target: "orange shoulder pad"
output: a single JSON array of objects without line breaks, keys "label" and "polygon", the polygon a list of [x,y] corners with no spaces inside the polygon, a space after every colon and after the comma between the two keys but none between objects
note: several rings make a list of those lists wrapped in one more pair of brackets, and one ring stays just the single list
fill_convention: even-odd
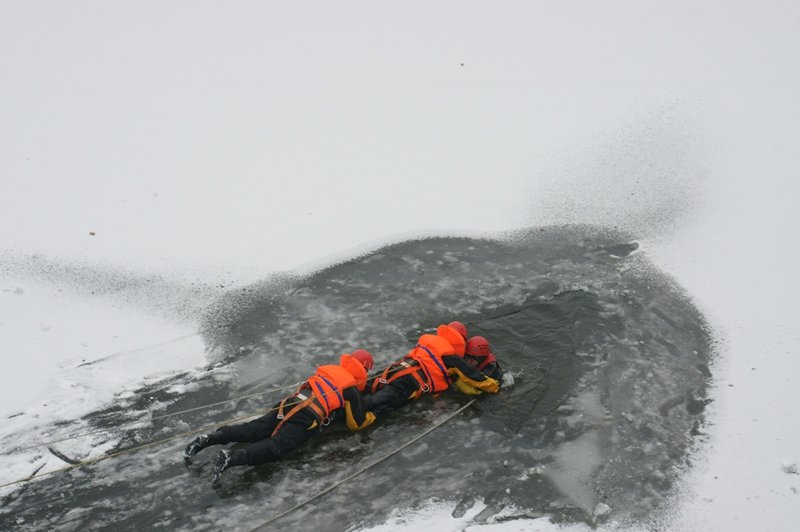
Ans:
[{"label": "orange shoulder pad", "polygon": [[447,325],[440,325],[437,329],[437,335],[447,340],[453,348],[453,354],[460,356],[463,356],[465,351],[466,341],[460,333],[453,328]]},{"label": "orange shoulder pad", "polygon": [[363,391],[366,385],[368,375],[363,365],[349,354],[341,354],[339,365],[345,369],[354,377],[356,385],[359,391]]}]

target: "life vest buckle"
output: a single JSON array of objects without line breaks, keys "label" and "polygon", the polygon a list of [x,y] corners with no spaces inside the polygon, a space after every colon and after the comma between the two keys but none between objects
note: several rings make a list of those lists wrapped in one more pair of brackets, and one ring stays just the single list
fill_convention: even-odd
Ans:
[{"label": "life vest buckle", "polygon": [[321,425],[324,427],[326,427],[330,425],[331,421],[330,417],[327,417],[327,416],[322,420]]},{"label": "life vest buckle", "polygon": [[421,383],[420,385],[420,389],[423,393],[427,393],[431,391],[431,389],[429,385],[425,383]]},{"label": "life vest buckle", "polygon": [[278,420],[280,420],[284,419],[284,415],[282,414],[277,414],[277,416],[276,416]]},{"label": "life vest buckle", "polygon": [[379,383],[384,385],[387,384],[388,381],[384,378],[379,378],[378,381]]}]

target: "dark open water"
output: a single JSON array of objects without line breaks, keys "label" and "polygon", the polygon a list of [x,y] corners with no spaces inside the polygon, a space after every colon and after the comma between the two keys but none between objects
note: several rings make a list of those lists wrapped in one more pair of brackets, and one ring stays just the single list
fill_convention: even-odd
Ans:
[{"label": "dark open water", "polygon": [[[524,230],[505,241],[462,238],[439,238],[402,242],[301,278],[279,277],[227,294],[207,311],[204,322],[206,344],[217,362],[211,376],[182,375],[174,383],[192,385],[180,393],[154,389],[87,417],[95,427],[111,427],[130,413],[157,407],[156,416],[305,379],[316,365],[336,361],[339,353],[362,347],[373,351],[378,367],[403,355],[421,332],[456,318],[466,323],[471,334],[484,334],[516,383],[497,396],[481,398],[477,404],[407,449],[322,498],[274,523],[275,530],[352,530],[384,521],[392,509],[418,506],[435,497],[455,501],[458,515],[480,498],[489,505],[475,520],[485,520],[509,504],[518,508],[517,517],[551,515],[555,521],[597,523],[593,512],[600,502],[612,508],[606,518],[647,522],[667,505],[670,492],[691,461],[691,448],[700,442],[713,345],[703,318],[680,287],[653,267],[626,235],[586,226]],[[281,463],[227,471],[219,489],[209,487],[213,450],[203,451],[187,468],[180,458],[185,439],[36,481],[3,498],[0,514],[1,530],[144,530],[250,530],[411,439],[470,400],[454,393],[425,399],[381,419],[371,428],[355,434],[336,426]],[[163,420],[124,435],[121,449],[266,408],[285,394],[274,394]]]}]

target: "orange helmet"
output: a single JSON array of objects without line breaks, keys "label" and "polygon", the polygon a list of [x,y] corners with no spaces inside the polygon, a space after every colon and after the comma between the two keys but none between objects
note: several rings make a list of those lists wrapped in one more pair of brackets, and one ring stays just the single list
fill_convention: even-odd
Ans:
[{"label": "orange helmet", "polygon": [[453,328],[454,329],[458,332],[466,339],[467,335],[467,330],[464,324],[458,321],[453,321],[449,323],[448,322],[448,326]]},{"label": "orange helmet", "polygon": [[359,349],[352,352],[351,356],[360,362],[366,371],[370,371],[374,365],[373,357],[369,351],[363,349]]},{"label": "orange helmet", "polygon": [[488,341],[483,336],[473,336],[466,342],[465,353],[466,355],[481,356],[492,354]]}]

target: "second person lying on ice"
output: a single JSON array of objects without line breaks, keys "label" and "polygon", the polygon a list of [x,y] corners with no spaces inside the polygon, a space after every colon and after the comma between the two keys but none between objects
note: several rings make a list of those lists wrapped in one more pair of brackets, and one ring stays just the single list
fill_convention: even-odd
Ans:
[{"label": "second person lying on ice", "polygon": [[351,354],[343,354],[338,365],[325,365],[318,367],[314,375],[304,382],[296,392],[279,403],[266,415],[248,423],[221,427],[212,433],[197,437],[185,448],[184,458],[188,460],[206,447],[231,443],[250,443],[246,447],[222,450],[217,454],[212,483],[216,484],[224,471],[233,466],[256,465],[279,460],[313,436],[336,414],[343,413],[348,427],[354,431],[361,430],[374,422],[375,416],[364,404],[360,391],[364,390],[368,372],[373,366],[372,354],[360,348]]},{"label": "second person lying on ice", "polygon": [[467,384],[474,389],[496,394],[501,387],[496,379],[487,376],[464,360],[467,331],[462,323],[454,321],[446,325],[440,325],[435,334],[423,334],[413,349],[400,360],[392,364],[379,376],[372,379],[366,390],[371,393],[364,396],[367,409],[379,414],[396,409],[426,394],[435,395],[448,389],[454,380]]}]

